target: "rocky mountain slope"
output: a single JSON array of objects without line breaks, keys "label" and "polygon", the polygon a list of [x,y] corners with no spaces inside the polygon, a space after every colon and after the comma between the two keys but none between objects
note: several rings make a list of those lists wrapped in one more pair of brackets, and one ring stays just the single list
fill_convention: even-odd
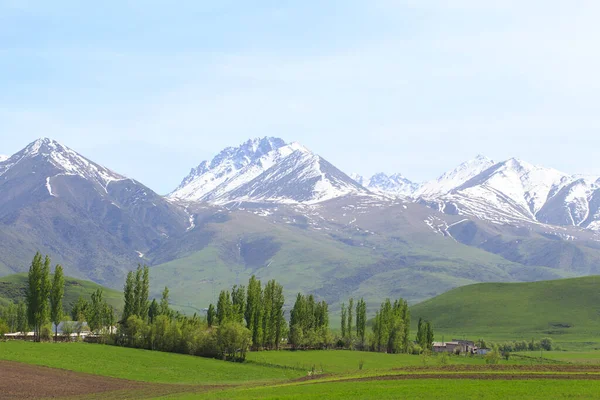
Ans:
[{"label": "rocky mountain slope", "polygon": [[184,209],[171,203],[140,183],[122,176],[87,159],[69,148],[49,139],[38,139],[0,164],[0,262],[6,271],[23,271],[36,250],[51,254],[53,259],[64,264],[68,274],[75,277],[90,278],[98,282],[110,284],[120,281],[125,271],[137,262],[141,255],[168,238],[185,232],[189,224],[189,218]]}]

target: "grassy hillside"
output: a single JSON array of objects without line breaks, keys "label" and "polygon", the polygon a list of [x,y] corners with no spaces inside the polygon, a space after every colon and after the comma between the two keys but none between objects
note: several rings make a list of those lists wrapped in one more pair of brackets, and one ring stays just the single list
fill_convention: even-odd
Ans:
[{"label": "grassy hillside", "polygon": [[[216,301],[219,291],[235,284],[246,284],[252,273],[264,281],[276,279],[283,284],[288,308],[298,292],[311,293],[328,302],[335,321],[340,303],[351,297],[363,297],[373,307],[387,297],[394,298],[402,297],[413,303],[425,300],[456,287],[481,282],[523,281],[569,277],[569,273],[561,270],[517,264],[489,252],[462,244],[433,230],[423,220],[431,210],[415,205],[376,208],[365,214],[355,208],[365,208],[342,202],[324,205],[304,211],[308,218],[286,208],[271,209],[267,218],[253,208],[228,212],[207,210],[196,218],[196,226],[174,247],[156,249],[147,255],[152,265],[151,272],[152,295],[158,296],[166,284],[171,290],[171,299],[176,307],[188,313],[196,312]],[[161,258],[168,252],[172,261]]]},{"label": "grassy hillside", "polygon": [[[63,303],[65,311],[69,311],[80,295],[89,300],[93,292],[100,288],[104,291],[104,297],[107,303],[118,309],[122,309],[123,305],[123,295],[119,291],[103,287],[93,282],[75,279],[70,277],[65,277],[65,294]],[[0,305],[6,304],[11,301],[16,302],[25,299],[27,284],[27,274],[21,273],[7,276],[0,278]]]},{"label": "grassy hillside", "polygon": [[484,283],[460,287],[416,305],[411,308],[413,324],[417,322],[419,317],[432,321],[437,334],[437,339],[441,339],[440,335],[445,334],[447,340],[452,336],[465,336],[473,338],[479,336],[490,339],[528,339],[549,336],[558,342],[577,341],[590,344],[600,341],[600,275],[578,278],[526,283]]}]

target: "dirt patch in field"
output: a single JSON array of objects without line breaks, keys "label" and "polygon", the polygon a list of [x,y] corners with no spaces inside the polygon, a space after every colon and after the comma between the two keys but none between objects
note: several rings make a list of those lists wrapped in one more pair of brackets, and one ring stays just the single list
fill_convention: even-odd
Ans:
[{"label": "dirt patch in field", "polygon": [[5,400],[39,399],[48,398],[75,398],[82,396],[103,399],[117,399],[154,397],[162,395],[191,391],[198,391],[204,388],[196,386],[157,384],[138,382],[69,371],[0,360],[0,399]]}]

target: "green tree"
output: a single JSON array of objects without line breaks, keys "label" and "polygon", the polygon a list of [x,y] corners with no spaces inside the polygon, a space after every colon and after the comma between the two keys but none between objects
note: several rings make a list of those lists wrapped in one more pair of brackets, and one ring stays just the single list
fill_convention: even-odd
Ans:
[{"label": "green tree", "polygon": [[207,315],[207,323],[209,327],[212,327],[213,325],[216,321],[216,312],[213,304],[210,304],[208,308]]},{"label": "green tree", "polygon": [[239,322],[231,322],[231,321],[219,326],[217,333],[217,343],[219,350],[222,355],[223,359],[237,360],[242,361],[245,359],[247,351],[251,345],[252,332]]},{"label": "green tree", "polygon": [[346,339],[347,319],[347,312],[346,308],[345,303],[342,303],[341,308],[341,335],[342,339]]},{"label": "green tree", "polygon": [[149,301],[149,288],[150,284],[149,279],[149,266],[143,266],[142,271],[142,281],[140,294],[139,305],[139,315],[142,319],[146,320],[148,315],[148,310],[150,302]]},{"label": "green tree", "polygon": [[244,323],[246,307],[246,296],[245,287],[243,286],[234,285],[231,292],[232,308],[232,316],[233,320],[239,323]]},{"label": "green tree", "polygon": [[226,290],[222,290],[219,295],[219,298],[217,303],[216,316],[216,320],[219,325],[221,325],[229,321],[233,321],[233,305],[231,299],[230,293]]},{"label": "green tree", "polygon": [[165,287],[162,293],[159,310],[159,314],[161,315],[165,315],[170,317],[171,313],[171,311],[169,305],[169,291],[168,287],[165,286]]},{"label": "green tree", "polygon": [[55,268],[51,292],[50,296],[51,314],[51,320],[55,325],[55,340],[57,340],[58,334],[58,325],[61,321],[63,317],[63,304],[62,302],[64,295],[65,284],[62,266],[58,265]]},{"label": "green tree", "polygon": [[161,314],[159,310],[160,309],[158,304],[155,299],[153,299],[150,305],[148,313],[149,321],[150,324],[152,324],[156,318],[157,317]]},{"label": "green tree", "polygon": [[129,271],[127,275],[126,281],[124,287],[124,308],[122,318],[123,321],[126,322],[130,316],[135,315],[136,308],[135,301],[135,282],[133,272]]},{"label": "green tree", "polygon": [[245,316],[247,328],[252,332],[252,339],[254,348],[257,349],[262,342],[262,313],[263,311],[261,282],[253,276],[249,279],[248,287]]},{"label": "green tree", "polygon": [[426,348],[430,350],[432,350],[433,346],[434,336],[433,329],[431,324],[428,320],[425,325],[425,329],[426,333],[425,332],[426,344]]},{"label": "green tree", "polygon": [[48,299],[50,294],[51,284],[49,276],[50,274],[50,259],[47,255],[42,263],[42,257],[40,253],[36,253],[30,267],[28,277],[28,283],[26,296],[27,304],[28,322],[33,327],[35,340],[40,342],[40,335],[42,326],[49,320],[49,310]]},{"label": "green tree", "polygon": [[348,337],[348,340],[351,344],[352,340],[352,335],[353,317],[354,299],[350,297],[347,310],[347,326],[346,333]]},{"label": "green tree", "polygon": [[358,302],[356,308],[356,322],[357,336],[363,348],[365,344],[366,328],[367,317],[366,314],[366,303],[362,297]]},{"label": "green tree", "polygon": [[89,307],[87,311],[87,322],[89,327],[92,332],[98,332],[103,327],[104,323],[105,307],[104,308],[103,292],[101,289],[97,289],[91,296],[91,302]]},{"label": "green tree", "polygon": [[84,321],[87,317],[88,313],[89,303],[80,295],[78,298],[71,311],[71,316],[74,321]]}]

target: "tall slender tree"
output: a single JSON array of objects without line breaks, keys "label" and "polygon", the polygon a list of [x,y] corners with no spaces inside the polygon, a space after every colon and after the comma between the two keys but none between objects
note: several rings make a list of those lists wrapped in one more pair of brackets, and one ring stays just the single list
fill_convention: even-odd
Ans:
[{"label": "tall slender tree", "polygon": [[42,263],[42,255],[38,251],[32,261],[28,274],[27,301],[28,321],[30,326],[34,328],[34,336],[36,341],[40,341],[40,336],[41,328],[47,321],[49,317],[49,309],[48,300],[50,293],[51,284],[49,276],[50,274],[50,259],[47,255]]},{"label": "tall slender tree", "polygon": [[165,286],[165,287],[162,293],[159,309],[159,314],[162,315],[170,316],[169,299],[169,291],[168,287]]},{"label": "tall slender tree", "polygon": [[127,275],[126,281],[124,287],[124,308],[122,317],[122,321],[126,322],[130,316],[134,315],[136,306],[135,303],[135,281],[133,272],[129,271]]},{"label": "tall slender tree", "polygon": [[352,335],[353,315],[354,299],[350,297],[347,310],[347,322],[348,326],[346,331],[348,336],[348,340],[352,343]]},{"label": "tall slender tree", "polygon": [[261,282],[253,275],[250,279],[248,285],[247,297],[245,315],[247,329],[248,328],[252,333],[253,348],[258,349],[262,342],[262,317],[263,313],[262,294]]},{"label": "tall slender tree", "polygon": [[347,319],[347,312],[345,304],[346,303],[342,303],[341,308],[341,333],[342,339],[346,339]]},{"label": "tall slender tree", "polygon": [[366,303],[362,297],[358,302],[356,308],[356,323],[357,337],[363,347],[365,343],[366,331],[366,323],[367,319],[366,314]]},{"label": "tall slender tree", "polygon": [[55,341],[57,340],[58,334],[58,325],[61,321],[63,317],[63,301],[65,285],[64,277],[63,273],[63,269],[61,265],[56,265],[55,269],[50,297],[51,313],[51,319],[55,326]]},{"label": "tall slender tree", "polygon": [[149,267],[144,265],[142,268],[142,281],[140,294],[139,305],[139,315],[142,319],[147,320],[148,316],[148,311],[150,303],[149,300]]},{"label": "tall slender tree", "polygon": [[217,304],[216,313],[216,320],[219,326],[223,325],[226,322],[232,321],[233,317],[233,305],[231,299],[230,293],[226,290],[221,290]]},{"label": "tall slender tree", "polygon": [[207,311],[207,323],[209,327],[212,327],[213,325],[216,321],[216,312],[213,304],[210,304]]}]

